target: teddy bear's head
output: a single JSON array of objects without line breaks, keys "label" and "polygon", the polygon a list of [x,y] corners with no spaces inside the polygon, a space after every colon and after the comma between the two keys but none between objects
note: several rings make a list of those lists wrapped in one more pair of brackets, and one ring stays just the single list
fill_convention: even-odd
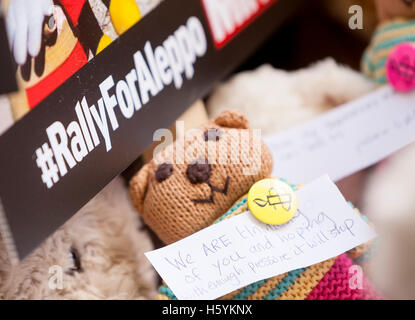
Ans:
[{"label": "teddy bear's head", "polygon": [[415,0],[375,0],[376,5],[379,19],[382,21],[391,19],[396,18],[407,18],[411,19],[415,18]]},{"label": "teddy bear's head", "polygon": [[232,206],[234,202],[247,193],[253,183],[270,175],[272,167],[272,159],[270,151],[261,141],[259,132],[250,128],[247,120],[240,112],[226,110],[201,128],[186,132],[185,138],[174,142],[160,152],[133,177],[130,183],[130,192],[134,206],[141,215],[148,226],[153,229],[162,241],[166,243],[171,243],[209,226]]}]

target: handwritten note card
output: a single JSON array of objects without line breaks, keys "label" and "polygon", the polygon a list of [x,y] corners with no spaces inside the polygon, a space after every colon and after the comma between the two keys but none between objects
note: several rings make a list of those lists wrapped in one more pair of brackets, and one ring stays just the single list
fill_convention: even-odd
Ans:
[{"label": "handwritten note card", "polygon": [[376,234],[361,217],[348,205],[339,191],[327,176],[323,176],[297,191],[299,209],[296,216],[286,224],[279,226],[266,225],[255,218],[249,211],[220,222],[166,247],[146,253],[147,257],[169,287],[179,299],[214,299],[254,282],[326,260],[374,238]]},{"label": "handwritten note card", "polygon": [[324,114],[309,122],[282,133],[264,137],[265,142],[270,148],[273,154],[274,164],[273,175],[285,178],[293,183],[306,183],[326,173],[335,181],[374,164],[415,140],[415,91],[407,94],[400,94],[393,91],[388,85],[357,100],[336,108]]}]

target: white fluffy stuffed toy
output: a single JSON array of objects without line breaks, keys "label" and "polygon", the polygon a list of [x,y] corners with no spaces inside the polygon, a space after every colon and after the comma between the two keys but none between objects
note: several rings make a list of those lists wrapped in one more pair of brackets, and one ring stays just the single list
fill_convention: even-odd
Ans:
[{"label": "white fluffy stuffed toy", "polygon": [[240,109],[248,118],[253,128],[261,128],[263,134],[273,133],[284,130],[307,120],[333,107],[357,98],[373,89],[373,84],[358,72],[354,71],[347,67],[337,64],[332,58],[327,58],[307,68],[292,72],[276,69],[269,65],[264,65],[255,70],[243,72],[234,76],[228,81],[216,89],[208,100],[207,105],[209,117],[214,117],[225,109]]},{"label": "white fluffy stuffed toy", "polygon": [[142,225],[130,202],[127,188],[121,178],[117,177],[85,206],[29,256],[16,267],[11,266],[0,236],[0,299],[146,299],[154,297],[157,283],[153,269],[143,253],[152,249],[152,244],[146,231],[142,229]]}]

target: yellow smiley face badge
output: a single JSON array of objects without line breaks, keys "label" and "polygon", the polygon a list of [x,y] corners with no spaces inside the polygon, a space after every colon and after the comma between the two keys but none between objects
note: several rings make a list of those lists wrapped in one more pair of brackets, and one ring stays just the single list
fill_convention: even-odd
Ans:
[{"label": "yellow smiley face badge", "polygon": [[295,216],[298,208],[298,203],[296,195],[293,189],[286,183],[278,179],[268,178],[269,179],[264,179],[257,182],[251,187],[248,193],[248,206],[253,215],[261,221],[268,224],[279,225],[287,222]]}]

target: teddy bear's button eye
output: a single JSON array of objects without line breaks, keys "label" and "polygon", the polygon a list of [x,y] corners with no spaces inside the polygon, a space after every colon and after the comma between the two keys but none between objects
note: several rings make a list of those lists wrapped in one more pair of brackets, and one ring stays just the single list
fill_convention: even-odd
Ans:
[{"label": "teddy bear's button eye", "polygon": [[216,128],[212,128],[207,130],[204,132],[204,140],[207,141],[218,141],[222,135],[222,130]]},{"label": "teddy bear's button eye", "polygon": [[173,168],[172,164],[168,163],[162,163],[157,169],[155,173],[155,177],[158,182],[161,182],[165,180],[171,176],[173,172]]},{"label": "teddy bear's button eye", "polygon": [[196,161],[188,165],[186,172],[187,177],[192,184],[196,184],[206,182],[209,180],[211,174],[211,170],[210,165],[206,163],[203,161]]}]

